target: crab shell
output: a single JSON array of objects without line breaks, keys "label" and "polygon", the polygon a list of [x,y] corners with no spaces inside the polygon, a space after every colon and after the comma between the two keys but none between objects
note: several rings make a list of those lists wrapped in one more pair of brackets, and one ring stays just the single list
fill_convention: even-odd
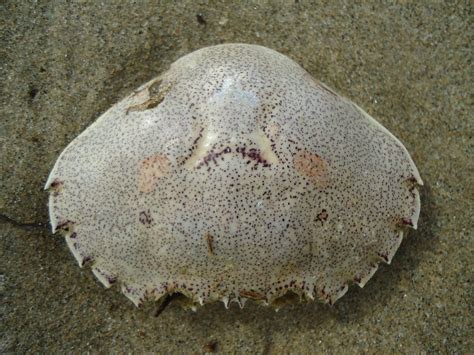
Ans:
[{"label": "crab shell", "polygon": [[179,59],[163,74],[147,83],[112,107],[72,142],[59,157],[46,183],[50,191],[49,212],[53,231],[62,230],[70,249],[81,266],[88,261],[96,277],[107,287],[119,282],[125,295],[138,306],[147,298],[158,299],[178,291],[200,304],[217,300],[243,304],[247,298],[271,304],[290,291],[306,299],[318,298],[332,304],[346,292],[351,282],[363,286],[375,272],[380,261],[390,263],[408,227],[416,228],[420,207],[417,185],[423,185],[418,171],[404,146],[386,129],[355,104],[316,80],[289,58],[265,47],[242,44],[226,44],[201,49]]}]

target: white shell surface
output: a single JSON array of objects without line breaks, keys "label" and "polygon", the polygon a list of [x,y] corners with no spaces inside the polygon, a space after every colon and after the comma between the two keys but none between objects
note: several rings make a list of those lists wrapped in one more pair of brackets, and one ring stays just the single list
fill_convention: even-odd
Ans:
[{"label": "white shell surface", "polygon": [[81,266],[89,260],[94,274],[107,288],[117,281],[126,295],[138,306],[146,297],[157,298],[178,291],[200,303],[218,300],[244,302],[248,297],[270,303],[290,290],[309,299],[317,298],[332,304],[347,291],[349,282],[364,285],[376,270],[380,261],[390,262],[401,242],[407,227],[416,227],[420,209],[417,185],[423,185],[420,176],[406,149],[393,135],[357,106],[314,79],[291,59],[265,47],[241,44],[225,44],[201,49],[179,59],[167,71],[109,109],[66,148],[54,166],[46,185],[50,192],[50,218],[54,230],[63,229],[69,246]]}]

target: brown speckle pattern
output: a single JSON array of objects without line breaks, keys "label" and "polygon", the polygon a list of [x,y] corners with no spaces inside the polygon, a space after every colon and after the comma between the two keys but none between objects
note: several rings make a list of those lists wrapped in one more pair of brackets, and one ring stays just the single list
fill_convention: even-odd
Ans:
[{"label": "brown speckle pattern", "polygon": [[221,300],[226,304],[233,301],[243,305],[249,297],[268,304],[284,304],[278,299],[290,292],[307,299],[317,298],[331,304],[345,293],[350,283],[365,284],[377,269],[379,261],[390,262],[408,227],[416,228],[420,207],[417,186],[423,183],[407,151],[395,137],[356,105],[314,80],[297,64],[275,51],[255,45],[227,44],[201,49],[179,59],[167,71],[112,107],[70,144],[56,162],[46,185],[51,191],[49,204],[52,227],[63,229],[69,247],[81,265],[88,259],[95,275],[108,288],[115,282],[135,304],[140,305],[145,298],[158,299],[174,292],[181,292],[197,303]]}]

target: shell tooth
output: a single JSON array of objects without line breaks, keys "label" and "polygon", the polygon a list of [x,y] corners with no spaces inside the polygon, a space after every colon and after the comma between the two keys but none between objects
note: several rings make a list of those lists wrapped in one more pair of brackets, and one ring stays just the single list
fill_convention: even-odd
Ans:
[{"label": "shell tooth", "polygon": [[348,291],[348,284],[346,283],[342,285],[341,288],[330,294],[329,297],[328,303],[331,305],[332,305]]},{"label": "shell tooth", "polygon": [[225,296],[222,298],[222,302],[223,302],[226,309],[230,308],[229,307],[229,297]]},{"label": "shell tooth", "polygon": [[347,292],[348,288],[348,284],[345,282],[346,283],[339,284],[339,286],[334,285],[332,286],[324,286],[320,289],[318,293],[322,301],[330,305],[331,306],[341,297]]},{"label": "shell tooth", "polygon": [[202,306],[204,305],[204,301],[203,297],[199,296],[198,299],[199,304]]},{"label": "shell tooth", "polygon": [[51,186],[56,178],[55,177],[52,173],[49,175],[44,187],[44,190],[47,190],[51,188]]},{"label": "shell tooth", "polygon": [[156,287],[151,290],[151,296],[152,294],[155,300],[159,300],[163,297],[169,294],[169,292],[166,286],[166,284],[162,283],[160,285]]},{"label": "shell tooth", "polygon": [[354,275],[353,282],[356,284],[361,288],[364,286],[361,286],[361,277],[358,275],[356,275],[355,277]]},{"label": "shell tooth", "polygon": [[106,271],[102,268],[98,266],[94,265],[92,268],[92,271],[95,276],[106,288],[110,288],[116,281],[116,277],[110,275],[110,273]]},{"label": "shell tooth", "polygon": [[363,288],[365,285],[367,283],[377,270],[378,269],[378,265],[374,264],[375,265],[371,265],[368,272],[364,275],[360,277],[360,281],[358,282],[357,283],[360,288]]},{"label": "shell tooth", "polygon": [[135,306],[139,307],[142,305],[144,296],[145,295],[145,291],[143,288],[131,286],[130,285],[122,284],[121,289],[123,294],[132,301],[135,305]]},{"label": "shell tooth", "polygon": [[48,208],[49,212],[51,229],[53,234],[56,233],[58,225],[58,218],[55,213],[54,209],[54,205],[52,201],[51,201],[53,197],[51,195],[49,199],[49,204]]},{"label": "shell tooth", "polygon": [[238,304],[241,309],[243,309],[245,304],[246,300],[245,298],[239,297],[238,296],[233,298],[232,298],[230,302],[234,302]]},{"label": "shell tooth", "polygon": [[412,217],[411,215],[411,220],[413,225],[412,228],[416,230],[417,229],[420,212],[421,206],[420,197],[418,189],[414,188],[412,191],[413,195],[414,193],[415,201],[415,207]]},{"label": "shell tooth", "polygon": [[58,223],[56,218],[55,217],[51,217],[50,220],[51,229],[53,234],[56,233],[57,229],[57,227]]},{"label": "shell tooth", "polygon": [[65,236],[66,242],[73,255],[81,268],[85,265],[86,262],[91,260],[90,256],[85,256],[80,252],[77,240],[76,239],[76,233],[70,233]]},{"label": "shell tooth", "polygon": [[313,277],[309,277],[311,278],[306,278],[303,283],[304,290],[304,294],[312,301],[316,300],[315,299],[315,278]]},{"label": "shell tooth", "polygon": [[400,231],[399,231],[395,241],[394,243],[385,255],[386,255],[386,263],[389,264],[390,264],[403,239],[404,233],[404,231],[402,230]]},{"label": "shell tooth", "polygon": [[313,293],[309,291],[305,291],[305,293],[306,297],[307,297],[312,301],[316,300],[315,299]]}]

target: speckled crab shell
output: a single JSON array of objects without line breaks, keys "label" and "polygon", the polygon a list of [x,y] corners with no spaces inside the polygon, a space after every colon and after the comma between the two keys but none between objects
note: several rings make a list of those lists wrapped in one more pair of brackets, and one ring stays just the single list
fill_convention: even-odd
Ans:
[{"label": "speckled crab shell", "polygon": [[270,49],[255,45],[225,44],[201,49],[179,59],[163,74],[147,83],[108,110],[65,149],[57,161],[48,179],[50,217],[53,231],[62,230],[68,245],[81,266],[88,260],[96,277],[107,287],[119,282],[125,295],[138,305],[146,298],[158,299],[178,291],[199,304],[218,300],[244,303],[247,298],[271,304],[290,291],[305,299],[317,298],[332,304],[345,293],[352,282],[362,287],[375,272],[380,261],[390,263],[408,227],[416,228],[420,207],[417,185],[423,185],[418,172],[405,147],[388,131],[356,105],[316,80],[292,60]]}]

